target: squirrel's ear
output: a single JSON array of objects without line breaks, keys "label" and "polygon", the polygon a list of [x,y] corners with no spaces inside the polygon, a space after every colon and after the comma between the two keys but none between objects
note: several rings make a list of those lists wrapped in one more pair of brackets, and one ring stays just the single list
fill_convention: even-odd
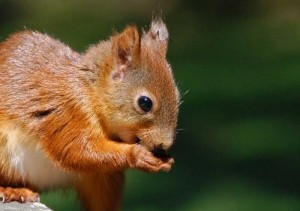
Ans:
[{"label": "squirrel's ear", "polygon": [[159,20],[153,20],[150,27],[149,31],[143,34],[143,42],[145,42],[147,46],[157,53],[161,54],[161,56],[165,57],[166,55],[168,44],[169,34],[167,29],[166,26],[161,19],[157,19]]},{"label": "squirrel's ear", "polygon": [[134,67],[139,64],[140,58],[140,37],[137,28],[134,26],[130,26],[126,28],[125,29],[125,30],[119,34],[118,34],[112,38],[112,54],[114,66],[114,70],[113,73],[112,78],[117,79],[123,78],[122,77],[126,69]]}]

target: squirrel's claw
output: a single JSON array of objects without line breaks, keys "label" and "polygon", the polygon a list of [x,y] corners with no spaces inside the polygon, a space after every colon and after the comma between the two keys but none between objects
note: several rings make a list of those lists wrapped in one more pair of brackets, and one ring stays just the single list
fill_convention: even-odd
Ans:
[{"label": "squirrel's claw", "polygon": [[0,198],[2,198],[2,202],[5,203],[16,201],[20,203],[33,202],[39,202],[40,200],[39,194],[32,191],[26,188],[12,188],[8,187],[6,188],[0,187]]}]

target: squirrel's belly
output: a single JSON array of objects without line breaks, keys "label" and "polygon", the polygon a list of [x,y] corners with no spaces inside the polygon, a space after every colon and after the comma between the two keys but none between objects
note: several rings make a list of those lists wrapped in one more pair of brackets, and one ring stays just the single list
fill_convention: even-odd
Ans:
[{"label": "squirrel's belly", "polygon": [[18,128],[14,127],[9,127],[5,126],[0,128],[0,132],[2,137],[4,137],[5,147],[6,154],[7,158],[6,159],[10,168],[7,171],[19,175],[22,181],[19,182],[29,183],[39,189],[45,189],[53,187],[67,187],[70,183],[71,177],[69,174],[62,172],[59,168],[55,167],[47,157],[42,150],[37,138],[26,133]]}]

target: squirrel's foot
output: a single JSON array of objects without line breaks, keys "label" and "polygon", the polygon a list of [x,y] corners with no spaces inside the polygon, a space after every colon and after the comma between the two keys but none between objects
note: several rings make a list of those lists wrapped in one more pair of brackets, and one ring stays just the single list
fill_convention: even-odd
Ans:
[{"label": "squirrel's foot", "polygon": [[150,172],[166,171],[166,172],[170,171],[173,163],[174,163],[174,159],[172,158],[162,159],[154,156],[153,153],[147,150],[141,146],[139,145],[135,145],[133,149],[131,154],[129,163],[130,167],[131,167]]},{"label": "squirrel's foot", "polygon": [[7,188],[0,187],[0,198],[2,198],[2,202],[5,203],[15,201],[22,203],[31,202],[39,202],[40,200],[39,194],[32,191],[26,188],[15,188],[5,187]]}]

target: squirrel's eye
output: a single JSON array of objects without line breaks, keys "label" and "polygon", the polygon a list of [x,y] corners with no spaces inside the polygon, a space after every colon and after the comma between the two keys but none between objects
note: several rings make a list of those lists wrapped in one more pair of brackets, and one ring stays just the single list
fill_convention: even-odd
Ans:
[{"label": "squirrel's eye", "polygon": [[153,105],[152,101],[149,97],[145,96],[142,96],[138,98],[138,104],[141,109],[146,112],[148,112],[152,109],[152,105]]}]

